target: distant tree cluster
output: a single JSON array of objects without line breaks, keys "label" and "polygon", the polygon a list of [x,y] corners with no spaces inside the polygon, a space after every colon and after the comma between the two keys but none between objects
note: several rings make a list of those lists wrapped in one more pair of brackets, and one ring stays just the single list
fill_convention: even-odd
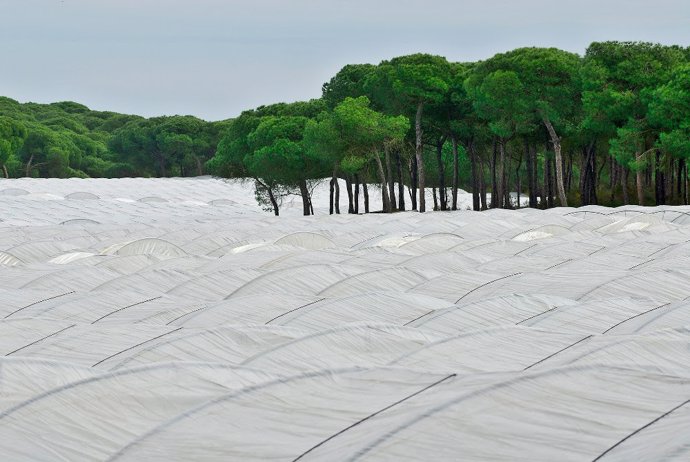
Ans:
[{"label": "distant tree cluster", "polygon": [[112,177],[135,176],[190,176],[204,174],[204,163],[212,157],[226,124],[222,122],[210,123],[191,116],[160,117],[147,119],[137,116],[91,110],[85,106],[72,102],[46,104],[22,103],[0,96],[0,165],[4,177]]},{"label": "distant tree cluster", "polygon": [[[370,210],[368,187],[375,183],[381,190],[381,211],[457,209],[459,188],[472,192],[474,209],[604,204],[688,204],[688,158],[690,154],[690,48],[637,42],[601,42],[590,45],[583,56],[552,48],[521,48],[474,63],[453,63],[438,55],[414,54],[372,64],[347,65],[322,87],[322,98],[304,102],[272,104],[245,111],[235,119],[211,124],[189,116],[148,118],[93,111],[75,103],[21,104],[0,98],[0,161],[6,176],[151,176],[194,175],[209,172],[222,177],[253,179],[257,200],[278,216],[283,197],[292,193],[301,197],[305,216],[314,213],[310,195],[316,183],[330,177],[331,213],[340,213],[340,179],[346,184],[348,213],[360,213],[360,190],[365,213]],[[427,189],[432,189],[433,206],[426,205]]]}]

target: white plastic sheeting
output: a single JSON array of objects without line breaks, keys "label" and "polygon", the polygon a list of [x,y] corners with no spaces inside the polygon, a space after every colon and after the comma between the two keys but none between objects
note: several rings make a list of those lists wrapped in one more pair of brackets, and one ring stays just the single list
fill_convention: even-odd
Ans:
[{"label": "white plastic sheeting", "polygon": [[288,204],[285,218],[259,212],[249,185],[208,179],[37,180],[23,179],[0,183],[0,460],[209,460],[689,460],[690,447],[690,207],[564,209],[352,216],[323,214],[328,188],[317,188],[314,200],[317,217],[295,217],[300,204]]}]

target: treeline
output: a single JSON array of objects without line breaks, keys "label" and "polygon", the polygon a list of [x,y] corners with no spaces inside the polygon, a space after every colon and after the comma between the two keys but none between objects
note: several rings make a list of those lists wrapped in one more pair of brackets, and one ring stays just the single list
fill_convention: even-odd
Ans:
[{"label": "treeline", "polygon": [[9,98],[0,97],[0,166],[5,177],[66,177],[191,176],[205,174],[204,165],[214,154],[227,122],[210,123],[191,116],[156,117],[148,119],[138,116],[91,110],[85,106],[70,101],[50,104],[20,103]]},{"label": "treeline", "polygon": [[[155,176],[194,175],[206,172],[229,178],[253,179],[257,200],[278,216],[283,196],[294,194],[301,196],[304,214],[312,214],[311,193],[316,182],[331,178],[331,213],[340,213],[340,180],[345,183],[348,213],[370,210],[367,185],[380,185],[383,211],[457,209],[459,188],[473,192],[473,209],[603,204],[688,204],[687,159],[690,154],[690,48],[635,42],[603,42],[590,45],[583,56],[552,48],[520,48],[477,63],[453,63],[440,56],[420,54],[399,57],[376,64],[347,65],[322,87],[322,97],[312,101],[273,104],[246,111],[233,120],[211,123],[187,116],[149,119],[91,110],[71,102],[48,105],[22,104],[0,98],[0,160],[6,175],[61,176]],[[433,205],[425,202],[427,189],[432,189]]]}]

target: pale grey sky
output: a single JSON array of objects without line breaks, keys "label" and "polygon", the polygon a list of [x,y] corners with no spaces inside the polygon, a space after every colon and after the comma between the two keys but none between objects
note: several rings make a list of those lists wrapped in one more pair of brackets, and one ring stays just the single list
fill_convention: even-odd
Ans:
[{"label": "pale grey sky", "polygon": [[377,62],[402,54],[425,52],[442,55],[453,61],[474,61],[521,46],[553,46],[582,54],[591,41],[612,40],[638,40],[690,46],[690,0],[412,0],[0,0],[0,94],[22,101],[47,102],[73,100],[93,108],[145,115],[192,114],[212,121],[228,118],[257,105],[319,97],[321,85],[347,63]]}]

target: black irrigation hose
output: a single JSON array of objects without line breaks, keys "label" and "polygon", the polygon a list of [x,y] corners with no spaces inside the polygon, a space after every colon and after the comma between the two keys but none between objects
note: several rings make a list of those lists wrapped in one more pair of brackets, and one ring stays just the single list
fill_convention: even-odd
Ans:
[{"label": "black irrigation hose", "polygon": [[612,446],[610,447],[594,459],[591,462],[595,462],[599,460],[614,449],[626,441],[640,432],[654,424],[665,417],[669,415],[680,408],[690,403],[690,398],[684,402],[676,406],[653,420],[645,425],[637,429],[620,440]]},{"label": "black irrigation hose", "polygon": [[358,425],[408,400],[428,390],[457,375],[458,374],[451,374],[395,402],[365,417],[345,428],[332,435],[318,443],[296,457],[292,462],[295,462],[301,459],[306,455],[329,441]]}]

